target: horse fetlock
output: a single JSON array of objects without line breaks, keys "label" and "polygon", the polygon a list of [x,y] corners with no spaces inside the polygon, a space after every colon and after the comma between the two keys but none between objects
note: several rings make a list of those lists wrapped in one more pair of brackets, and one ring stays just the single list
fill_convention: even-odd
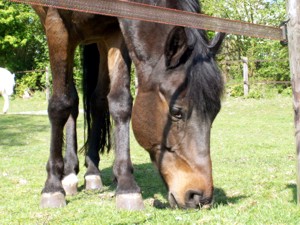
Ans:
[{"label": "horse fetlock", "polygon": [[66,206],[66,204],[65,195],[63,193],[59,192],[55,192],[53,193],[43,193],[41,198],[40,207],[43,208],[57,208]]},{"label": "horse fetlock", "polygon": [[101,190],[103,187],[102,181],[100,176],[98,175],[88,175],[86,176],[85,177],[85,189],[88,190]]},{"label": "horse fetlock", "polygon": [[117,188],[116,193],[117,195],[121,194],[134,193],[139,193],[141,192],[140,188],[134,179],[132,174],[129,174],[131,175],[125,177],[121,177],[117,178]]}]

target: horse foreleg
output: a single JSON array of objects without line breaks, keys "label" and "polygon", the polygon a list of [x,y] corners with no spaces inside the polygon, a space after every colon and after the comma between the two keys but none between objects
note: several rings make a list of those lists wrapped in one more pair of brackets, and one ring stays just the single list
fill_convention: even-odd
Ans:
[{"label": "horse foreleg", "polygon": [[63,137],[63,130],[64,126],[67,121],[69,115],[68,111],[69,111],[67,104],[63,104],[63,102],[68,102],[67,99],[64,99],[63,96],[58,96],[56,95],[51,97],[48,108],[48,113],[51,125],[51,132],[50,155],[46,167],[48,176],[43,190],[42,189],[41,207],[60,207],[66,205],[65,197],[65,192],[62,185],[61,181],[63,177],[64,169],[64,163],[62,155]]},{"label": "horse foreleg", "polygon": [[3,94],[4,102],[3,113],[6,114],[9,108],[9,96],[5,93]]},{"label": "horse foreleg", "polygon": [[77,154],[77,147],[78,149],[77,141],[76,122],[78,115],[78,109],[79,101],[77,92],[75,87],[73,84],[72,93],[72,97],[74,100],[74,105],[73,105],[71,113],[68,119],[65,128],[66,126],[66,151],[64,161],[64,177],[62,181],[63,187],[67,195],[73,195],[77,193],[78,180],[77,175],[79,171],[79,162]]},{"label": "horse foreleg", "polygon": [[110,113],[115,122],[115,160],[113,170],[117,182],[116,201],[117,208],[129,210],[139,210],[144,209],[143,199],[142,201],[141,191],[134,178],[133,173],[133,168],[130,156],[130,148],[129,144],[130,132],[129,132],[132,107],[132,98],[130,92],[130,60],[127,54],[127,50],[122,43],[122,37],[119,40],[119,49],[115,48],[110,48],[108,56],[108,60],[111,88],[108,97]]},{"label": "horse foreleg", "polygon": [[41,207],[60,207],[66,205],[65,197],[65,192],[62,185],[62,181],[64,174],[64,162],[62,154],[63,138],[63,130],[66,123],[71,114],[72,110],[76,104],[76,98],[74,98],[73,89],[74,87],[72,74],[75,44],[70,43],[68,30],[67,30],[61,17],[56,9],[49,8],[47,12],[47,16],[45,20],[45,28],[49,49],[50,60],[53,78],[53,94],[49,102],[48,109],[48,113],[51,126],[51,133],[50,154],[47,165],[47,179],[44,188],[42,192]]}]

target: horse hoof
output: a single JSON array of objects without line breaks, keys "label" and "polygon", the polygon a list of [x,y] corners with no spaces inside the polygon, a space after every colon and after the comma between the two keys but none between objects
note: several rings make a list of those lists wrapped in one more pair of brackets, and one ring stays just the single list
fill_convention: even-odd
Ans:
[{"label": "horse hoof", "polygon": [[64,207],[66,204],[66,202],[64,194],[60,192],[56,192],[54,193],[43,193],[42,196],[40,206],[42,208],[55,208]]},{"label": "horse hoof", "polygon": [[103,183],[102,185],[101,177],[97,175],[87,175],[89,176],[85,176],[85,186],[86,190],[99,190],[103,188]]},{"label": "horse hoof", "polygon": [[75,174],[71,174],[63,178],[62,183],[64,189],[66,193],[66,195],[73,195],[77,194],[78,179],[76,175]]},{"label": "horse hoof", "polygon": [[144,210],[144,205],[142,197],[140,193],[131,193],[129,194],[120,194],[116,196],[116,205],[117,209],[135,211],[140,210]]}]

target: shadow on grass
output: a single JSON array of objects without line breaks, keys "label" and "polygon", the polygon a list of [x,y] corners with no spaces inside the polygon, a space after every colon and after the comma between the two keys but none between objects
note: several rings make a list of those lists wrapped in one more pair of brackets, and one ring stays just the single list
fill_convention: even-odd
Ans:
[{"label": "shadow on grass", "polygon": [[[148,199],[152,199],[158,202],[157,206],[154,202],[154,207],[161,209],[169,208],[168,204],[163,203],[156,199],[156,195],[160,195],[164,196],[166,203],[167,190],[158,172],[155,168],[151,163],[145,163],[143,164],[134,165],[134,174],[136,181],[140,187],[142,191],[142,195],[144,200]],[[214,207],[218,207],[218,205],[229,205],[238,203],[238,202],[243,199],[248,197],[244,195],[231,196],[227,196],[225,191],[222,188],[216,187],[214,189],[214,204],[213,202]],[[101,175],[104,186],[108,187],[108,191],[113,192],[116,190],[116,183],[114,183],[113,178],[112,167],[109,167],[101,170]],[[81,186],[78,191],[83,191],[85,186]]]},{"label": "shadow on grass", "polygon": [[[167,195],[167,191],[161,178],[158,172],[151,163],[145,163],[143,164],[138,164],[134,165],[134,176],[136,181],[140,187],[142,191],[142,195],[144,199],[152,198],[155,196],[153,195],[161,194],[165,197]],[[116,183],[114,182],[114,178],[112,170],[112,166],[101,170],[101,175],[102,181],[105,186],[109,186],[109,191],[115,191],[116,187]]]},{"label": "shadow on grass", "polygon": [[215,187],[214,190],[214,206],[222,205],[226,205],[235,204],[239,202],[239,201],[248,197],[249,196],[241,195],[233,196],[231,197],[227,196],[225,191],[221,188]]},{"label": "shadow on grass", "polygon": [[30,138],[30,141],[34,140],[42,135],[46,135],[49,133],[50,129],[49,123],[47,117],[43,116],[21,115],[0,115],[0,146],[20,146],[25,144]]},{"label": "shadow on grass", "polygon": [[291,189],[293,197],[292,201],[290,202],[297,204],[297,185],[295,184],[288,184],[285,186],[289,189]]}]

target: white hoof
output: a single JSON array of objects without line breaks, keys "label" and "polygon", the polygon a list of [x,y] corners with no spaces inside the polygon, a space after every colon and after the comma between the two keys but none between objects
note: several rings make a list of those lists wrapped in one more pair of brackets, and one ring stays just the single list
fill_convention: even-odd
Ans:
[{"label": "white hoof", "polygon": [[142,197],[140,193],[130,193],[128,194],[120,194],[116,196],[116,205],[117,209],[135,211],[139,210],[143,210],[145,209]]},{"label": "white hoof", "polygon": [[64,189],[66,193],[66,195],[73,195],[77,194],[78,179],[76,175],[72,173],[72,174],[69,175],[63,178],[62,183]]},{"label": "white hoof", "polygon": [[64,194],[63,194],[60,192],[56,192],[54,193],[43,193],[41,198],[40,207],[43,208],[57,208],[66,206],[66,202]]},{"label": "white hoof", "polygon": [[102,181],[100,176],[96,175],[88,175],[86,176],[85,177],[85,186],[86,190],[101,190],[103,187]]}]

